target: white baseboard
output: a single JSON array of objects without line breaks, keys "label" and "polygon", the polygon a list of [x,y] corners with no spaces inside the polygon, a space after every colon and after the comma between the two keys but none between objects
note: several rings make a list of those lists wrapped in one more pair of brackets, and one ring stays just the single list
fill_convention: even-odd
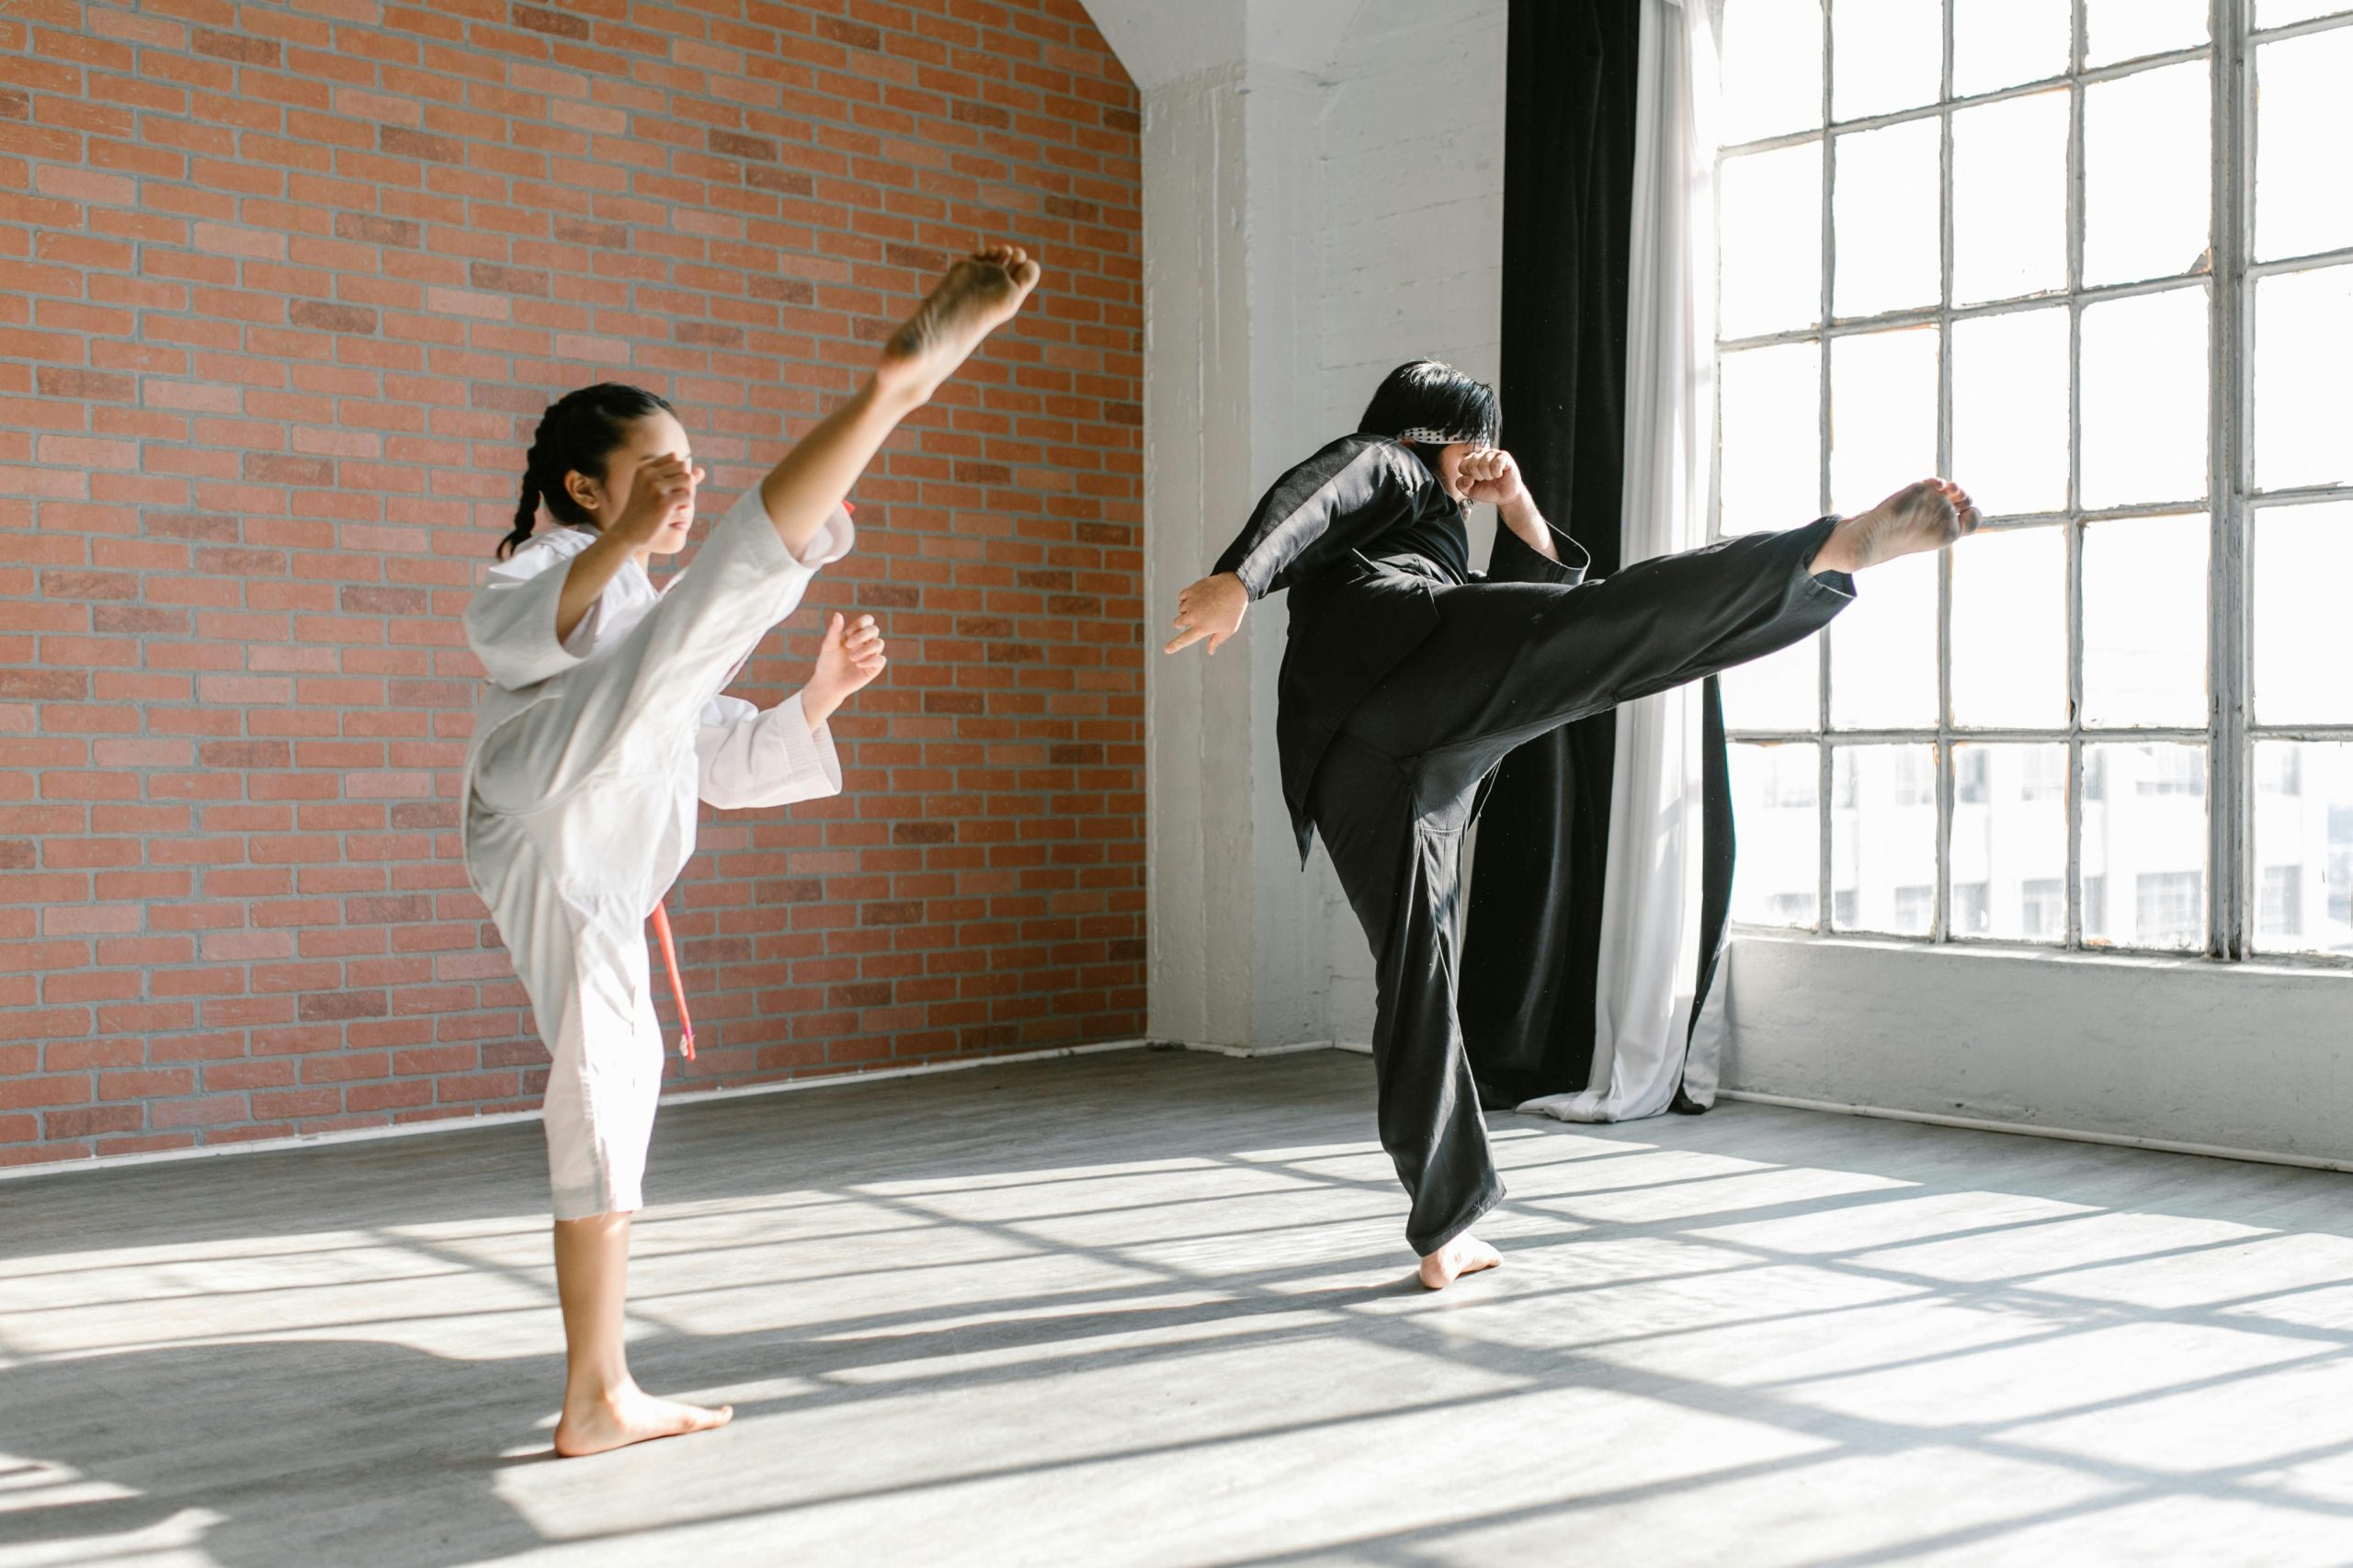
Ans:
[{"label": "white baseboard", "polygon": [[1313,1040],[1266,1047],[1184,1042],[1185,1050],[1240,1059],[1270,1058],[1337,1049],[1365,1054],[1370,1054],[1370,1046],[1333,1040]]},{"label": "white baseboard", "polygon": [[1965,1130],[2076,1142],[2152,1151],[2338,1172],[2353,1171],[2353,1160],[2300,1155],[2033,1124],[2009,1122],[1809,1099],[1773,1094],[1720,1089],[1718,1098],[1821,1112],[1907,1121]]},{"label": "white baseboard", "polygon": [[[455,1117],[369,1128],[346,1129],[313,1134],[92,1157],[0,1168],[0,1181],[256,1153],[275,1152],[465,1131],[541,1119],[538,1109]],[[688,1104],[775,1094],[1144,1048],[1165,1043],[1141,1038],[1089,1044],[806,1076],[726,1088],[673,1090],[664,1096],[664,1104]]]}]

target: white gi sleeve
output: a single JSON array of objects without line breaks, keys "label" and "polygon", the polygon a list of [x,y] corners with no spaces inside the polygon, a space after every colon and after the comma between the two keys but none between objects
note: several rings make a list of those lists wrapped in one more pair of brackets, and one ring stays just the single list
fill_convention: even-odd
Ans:
[{"label": "white gi sleeve", "polygon": [[721,696],[704,706],[698,731],[699,792],[702,801],[723,810],[784,804],[835,795],[843,789],[838,757],[827,726],[811,732],[799,693],[765,712],[741,699]]},{"label": "white gi sleeve", "polygon": [[[849,553],[854,547],[856,532],[848,509],[837,505],[799,554],[800,563],[813,570],[828,565]],[[750,494],[756,497],[761,493],[756,485]]]},{"label": "white gi sleeve", "polygon": [[[581,664],[582,653],[558,642],[555,635],[558,607],[573,552],[555,547],[543,536],[492,567],[480,589],[471,597],[463,615],[468,642],[494,684],[510,690],[530,686]],[[582,651],[593,646],[594,608],[570,641]]]}]

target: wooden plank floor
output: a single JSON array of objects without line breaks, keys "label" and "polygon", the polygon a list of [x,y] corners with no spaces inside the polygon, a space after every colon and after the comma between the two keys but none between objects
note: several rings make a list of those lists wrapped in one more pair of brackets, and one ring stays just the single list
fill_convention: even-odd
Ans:
[{"label": "wooden plank floor", "polygon": [[543,1458],[560,1374],[538,1129],[526,1127],[0,1183],[0,1566],[428,1564],[1518,1564],[1865,1568],[1876,1564],[2338,1564],[2353,1562],[2353,1214],[2343,1176],[1746,1107],[1606,1129],[1494,1119],[1513,1200],[1488,1228],[1508,1267],[1434,1298],[1410,1287],[1399,1192],[1371,1136],[1370,1064],[1335,1052],[1256,1061],[1133,1051],[665,1109],[638,1243],[633,1362],[649,1388],[736,1403],[730,1430],[576,1462]]}]

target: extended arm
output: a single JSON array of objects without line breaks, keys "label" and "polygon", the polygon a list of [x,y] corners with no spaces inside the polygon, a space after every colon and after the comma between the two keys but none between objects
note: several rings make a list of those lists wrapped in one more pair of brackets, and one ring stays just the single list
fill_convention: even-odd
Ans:
[{"label": "extended arm", "polygon": [[1370,541],[1413,511],[1418,488],[1429,482],[1416,457],[1393,442],[1354,436],[1331,444],[1277,480],[1213,567],[1212,574],[1181,590],[1175,622],[1180,633],[1164,650],[1171,653],[1206,638],[1212,655],[1238,629],[1250,602],[1319,574],[1349,551]]},{"label": "extended arm", "polygon": [[1352,549],[1368,542],[1412,512],[1417,490],[1430,482],[1416,457],[1396,442],[1353,437],[1330,445],[1279,479],[1262,498],[1244,528],[1214,564],[1211,574],[1237,576],[1254,601],[1320,574]]}]

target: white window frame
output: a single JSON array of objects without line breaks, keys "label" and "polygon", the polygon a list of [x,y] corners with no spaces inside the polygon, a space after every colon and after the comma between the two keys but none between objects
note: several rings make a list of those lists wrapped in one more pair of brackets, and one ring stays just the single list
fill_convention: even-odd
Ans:
[{"label": "white window frame", "polygon": [[[1835,926],[1833,772],[1837,746],[1879,744],[1934,744],[1937,784],[1936,894],[1929,935],[1892,939],[2033,949],[2085,949],[2082,902],[2083,760],[2086,743],[2196,742],[2205,748],[2208,837],[2205,956],[2228,961],[2247,959],[2261,893],[2251,847],[2254,746],[2258,740],[2353,741],[2353,725],[2257,725],[2251,722],[2246,601],[2250,549],[2256,515],[2271,506],[2353,496],[2353,483],[2261,492],[2255,485],[2251,445],[2255,282],[2266,276],[2353,261],[2353,247],[2256,264],[2250,256],[2255,170],[2254,77],[2256,47],[2275,40],[2353,28],[2353,12],[2256,31],[2251,0],[2211,0],[2207,43],[2086,70],[2086,0],[2074,0],[2069,72],[1960,99],[1953,98],[1954,0],[1942,0],[1943,57],[1938,101],[1912,109],[1842,121],[1834,118],[1834,6],[1872,0],[1824,0],[1821,119],[1815,127],[1722,147],[1716,160],[1820,142],[1823,161],[1819,321],[1802,329],[1718,341],[1718,352],[1809,343],[1819,347],[1819,514],[1831,510],[1831,345],[1840,337],[1933,324],[1940,330],[1937,472],[1951,467],[1951,330],[1953,323],[2063,305],[2070,313],[2069,498],[2081,499],[2081,321],[2086,304],[2193,287],[2209,293],[2209,722],[2203,727],[2083,725],[2082,551],[2086,522],[2183,514],[2180,502],[2000,517],[1987,528],[2065,528],[2068,722],[2063,729],[1984,729],[1951,723],[1951,569],[1949,554],[1938,559],[1938,723],[1899,731],[1833,728],[1829,637],[1818,639],[1817,726],[1809,730],[1729,729],[1732,743],[1812,743],[1819,748],[1819,884],[1814,925],[1745,928],[1888,940],[1885,934]],[[2211,247],[2207,270],[2120,285],[2084,286],[2084,116],[2087,86],[2201,59],[2211,62]],[[1982,306],[1952,307],[1954,111],[2057,89],[2069,92],[2066,290]],[[2065,921],[2062,943],[1956,936],[1949,930],[1955,744],[2063,743],[2067,746]],[[1835,314],[1836,157],[1840,135],[1934,119],[1940,124],[1940,287],[1938,305],[1850,319]],[[2353,957],[2263,951],[2265,964],[2353,965]],[[2088,950],[2182,956],[2183,949],[2135,949],[2098,943]],[[2131,889],[2109,888],[2109,906]]]}]

